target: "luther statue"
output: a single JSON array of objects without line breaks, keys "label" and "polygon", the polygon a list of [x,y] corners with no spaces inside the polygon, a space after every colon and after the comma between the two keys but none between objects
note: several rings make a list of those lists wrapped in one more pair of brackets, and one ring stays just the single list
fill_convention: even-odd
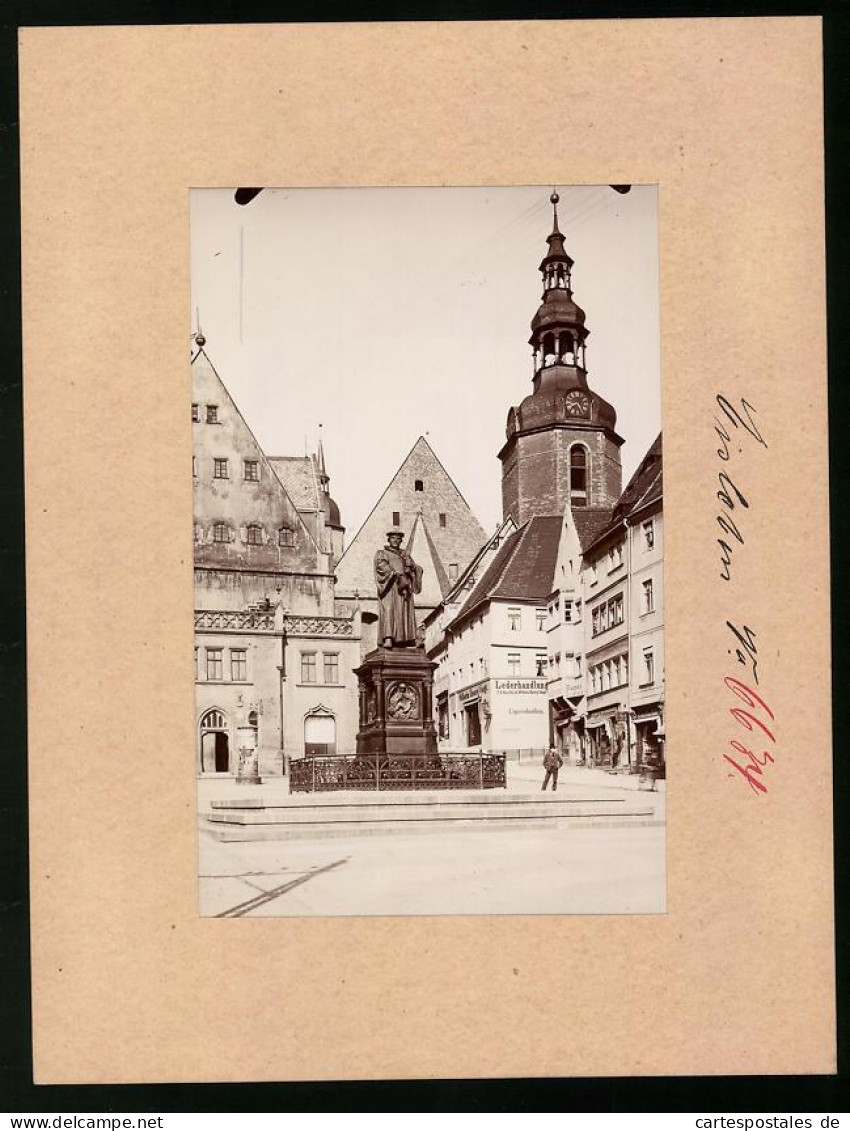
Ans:
[{"label": "luther statue", "polygon": [[418,566],[401,546],[405,534],[399,528],[393,528],[387,532],[387,544],[375,554],[375,574],[380,610],[378,640],[384,648],[415,646],[417,630],[414,607],[414,596],[422,590],[422,567]]}]

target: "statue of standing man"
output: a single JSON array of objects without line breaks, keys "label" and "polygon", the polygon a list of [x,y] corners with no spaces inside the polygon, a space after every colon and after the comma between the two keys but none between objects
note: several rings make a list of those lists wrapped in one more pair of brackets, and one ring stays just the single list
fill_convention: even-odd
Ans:
[{"label": "statue of standing man", "polygon": [[375,574],[380,608],[378,640],[384,648],[415,646],[417,630],[414,607],[414,596],[421,592],[423,571],[401,547],[404,536],[404,532],[395,527],[387,532],[387,544],[375,554]]}]

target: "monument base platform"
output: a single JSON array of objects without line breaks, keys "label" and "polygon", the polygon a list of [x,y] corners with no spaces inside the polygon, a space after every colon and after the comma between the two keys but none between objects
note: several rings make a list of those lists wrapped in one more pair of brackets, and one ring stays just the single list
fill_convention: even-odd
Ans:
[{"label": "monument base platform", "polygon": [[356,740],[357,754],[437,755],[437,738],[432,706],[433,688],[433,673],[437,665],[428,659],[421,647],[399,647],[391,649],[380,647],[367,654],[362,664],[355,672],[359,681],[360,711],[360,728]]}]

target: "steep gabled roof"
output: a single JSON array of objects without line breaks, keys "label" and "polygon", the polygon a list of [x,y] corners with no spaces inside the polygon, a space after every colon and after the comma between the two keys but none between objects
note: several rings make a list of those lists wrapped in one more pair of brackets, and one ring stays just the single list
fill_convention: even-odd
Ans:
[{"label": "steep gabled roof", "polygon": [[610,521],[603,527],[583,549],[586,553],[596,548],[626,520],[640,508],[652,502],[662,498],[663,484],[662,468],[663,464],[662,436],[660,432],[634,473],[611,513]]},{"label": "steep gabled roof", "polygon": [[571,512],[582,552],[588,548],[607,526],[611,523],[612,507],[572,507]]},{"label": "steep gabled roof", "polygon": [[309,456],[269,456],[269,461],[297,508],[301,511],[314,512],[321,507],[320,491],[313,459]]},{"label": "steep gabled roof", "polygon": [[429,532],[427,523],[423,515],[419,514],[415,519],[413,528],[407,541],[406,548],[413,558],[423,569],[422,590],[419,599],[422,604],[438,605],[450,587],[449,580]]},{"label": "steep gabled roof", "polygon": [[[303,520],[295,503],[290,496],[275,467],[260,445],[250,426],[204,348],[200,347],[190,360],[194,394],[198,396],[198,389],[216,390],[214,394],[221,403],[223,416],[227,415],[233,432],[234,443],[238,440],[268,471],[273,488],[273,498],[268,504],[274,512],[268,516],[273,521],[285,521],[298,531],[301,550],[275,548],[273,556],[277,558],[296,559],[308,546],[312,554],[323,553],[309,527]],[[243,552],[228,544],[226,548],[218,545],[195,547],[196,564],[205,559],[213,560],[226,553],[227,558],[236,561]],[[248,551],[255,561],[260,553],[254,546]],[[228,434],[228,424],[222,423],[223,435]],[[266,556],[272,555],[271,547],[266,545]],[[196,479],[195,483],[197,508],[197,491],[200,485]]]},{"label": "steep gabled roof", "polygon": [[456,623],[482,604],[493,599],[499,599],[546,602],[553,584],[561,531],[562,516],[535,516],[507,538],[491,564],[473,590],[469,598],[452,623]]}]

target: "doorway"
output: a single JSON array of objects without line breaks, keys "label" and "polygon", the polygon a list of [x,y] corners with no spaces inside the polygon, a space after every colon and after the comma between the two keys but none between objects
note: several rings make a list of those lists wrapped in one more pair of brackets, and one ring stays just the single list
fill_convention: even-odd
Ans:
[{"label": "doorway", "polygon": [[200,723],[201,739],[201,774],[230,774],[230,754],[228,729],[226,715],[218,709],[212,709],[203,716]]},{"label": "doorway", "polygon": [[477,702],[468,705],[464,708],[467,722],[467,747],[479,746],[481,743],[481,724],[479,708],[479,703]]}]

